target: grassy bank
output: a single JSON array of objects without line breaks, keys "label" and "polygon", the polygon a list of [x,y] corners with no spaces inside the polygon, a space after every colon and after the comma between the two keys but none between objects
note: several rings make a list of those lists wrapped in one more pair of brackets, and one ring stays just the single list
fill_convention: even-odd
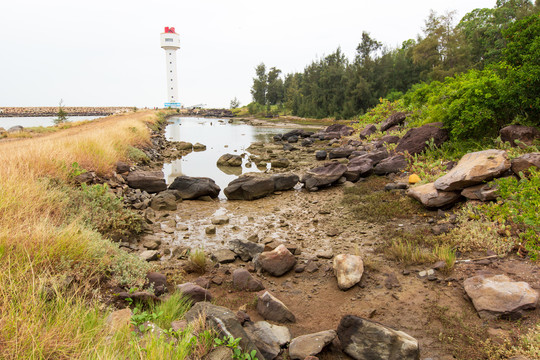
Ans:
[{"label": "grassy bank", "polygon": [[[102,287],[117,285],[125,288],[140,287],[149,269],[147,263],[120,250],[116,244],[109,240],[116,233],[127,235],[140,230],[140,220],[137,215],[123,208],[121,203],[102,185],[78,187],[72,184],[73,177],[85,171],[93,171],[104,177],[111,175],[117,161],[128,161],[134,147],[144,147],[150,145],[150,129],[165,119],[165,115],[150,111],[113,116],[55,131],[35,138],[12,140],[0,142],[0,301],[0,359],[64,359],[161,358],[176,351],[162,340],[152,340],[145,351],[128,328],[111,337],[105,320],[110,310],[102,304]],[[181,350],[191,352],[191,346]]]}]

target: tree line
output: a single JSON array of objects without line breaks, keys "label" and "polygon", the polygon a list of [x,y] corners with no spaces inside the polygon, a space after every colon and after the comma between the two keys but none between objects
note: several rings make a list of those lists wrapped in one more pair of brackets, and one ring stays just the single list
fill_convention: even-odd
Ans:
[{"label": "tree line", "polygon": [[[278,107],[296,116],[317,118],[332,117],[337,119],[355,117],[378,104],[381,97],[391,101],[399,99],[417,83],[443,82],[449,77],[454,77],[472,70],[482,72],[494,65],[506,61],[508,57],[507,44],[515,42],[507,30],[521,20],[530,17],[533,24],[538,18],[540,0],[534,4],[528,0],[497,0],[495,7],[476,9],[468,13],[455,25],[455,11],[440,15],[432,11],[425,21],[423,33],[416,38],[404,41],[400,47],[391,48],[374,39],[368,32],[363,31],[354,59],[348,59],[339,47],[332,53],[306,66],[303,72],[284,74],[276,67],[267,68],[263,62],[256,67],[251,92],[254,101],[248,106],[251,112]],[[540,35],[535,33],[532,25],[533,32],[528,34],[530,42]],[[540,50],[533,46],[531,59],[540,54]]]}]

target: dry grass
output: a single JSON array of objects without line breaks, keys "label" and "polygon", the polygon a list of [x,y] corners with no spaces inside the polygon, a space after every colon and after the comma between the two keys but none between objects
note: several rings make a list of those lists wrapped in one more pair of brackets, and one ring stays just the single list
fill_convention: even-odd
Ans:
[{"label": "dry grass", "polygon": [[109,174],[118,160],[126,160],[129,146],[143,146],[148,143],[150,134],[147,124],[154,124],[159,119],[153,111],[114,116],[75,126],[31,139],[11,139],[0,143],[0,268],[0,359],[51,359],[92,358],[111,342],[104,332],[104,319],[107,314],[101,311],[97,299],[100,282],[114,274],[128,283],[137,283],[145,273],[148,265],[138,259],[128,255],[98,233],[92,230],[77,216],[70,215],[70,196],[58,184],[66,183],[74,173],[72,164],[77,163],[82,168],[103,175]]}]

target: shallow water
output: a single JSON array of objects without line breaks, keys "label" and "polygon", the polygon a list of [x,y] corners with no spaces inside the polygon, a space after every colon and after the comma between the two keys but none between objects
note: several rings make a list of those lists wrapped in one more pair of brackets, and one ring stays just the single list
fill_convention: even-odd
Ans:
[{"label": "shallow water", "polygon": [[[261,172],[267,168],[257,168],[254,163],[250,168],[246,167],[250,153],[246,150],[253,142],[264,141],[270,141],[275,134],[284,133],[287,129],[263,127],[257,127],[237,122],[231,122],[227,119],[212,119],[185,117],[172,118],[166,128],[165,136],[168,140],[177,141],[185,141],[193,143],[200,143],[206,145],[206,151],[192,152],[185,156],[170,163],[164,164],[163,170],[167,184],[172,183],[177,176],[208,177],[214,180],[222,190],[234,179],[247,172]],[[218,158],[227,153],[238,155],[244,155],[242,167],[232,167],[220,168],[216,165]],[[220,194],[220,198],[224,198],[223,191]]]},{"label": "shallow water", "polygon": [[[44,117],[0,117],[0,127],[1,127],[7,130],[11,127],[19,125],[25,127],[37,127],[41,126],[46,127],[54,125],[54,119],[57,117],[51,116],[46,116]],[[97,119],[103,116],[71,116],[67,118],[67,121],[79,121],[90,120]]]}]

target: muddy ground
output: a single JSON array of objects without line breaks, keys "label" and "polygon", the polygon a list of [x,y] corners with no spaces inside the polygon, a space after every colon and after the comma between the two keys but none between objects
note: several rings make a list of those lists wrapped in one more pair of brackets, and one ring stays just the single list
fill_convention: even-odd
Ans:
[{"label": "muddy ground", "polygon": [[[232,264],[210,264],[205,273],[190,272],[187,260],[170,255],[175,248],[203,248],[210,257],[214,250],[227,247],[227,242],[234,239],[247,239],[256,235],[259,242],[279,241],[287,243],[290,248],[296,248],[297,266],[310,265],[302,272],[292,271],[279,278],[264,274],[255,274],[269,290],[285,303],[296,316],[297,322],[287,325],[293,337],[305,334],[336,328],[342,316],[349,314],[361,316],[405,332],[418,339],[421,349],[421,359],[476,359],[489,358],[485,349],[479,342],[487,340],[499,345],[505,336],[512,341],[540,319],[540,310],[529,311],[519,322],[500,320],[486,321],[479,318],[470,301],[466,298],[462,285],[464,279],[479,274],[506,274],[515,280],[526,281],[535,289],[540,289],[539,266],[513,255],[503,258],[491,257],[482,260],[462,262],[467,259],[481,259],[490,253],[461,254],[453,270],[447,274],[436,270],[435,276],[420,278],[418,271],[430,269],[432,264],[406,266],[388,258],[384,251],[392,234],[423,229],[428,232],[438,223],[446,222],[447,218],[439,213],[418,207],[398,217],[381,221],[362,219],[343,201],[344,189],[353,186],[373,187],[373,191],[382,191],[383,183],[391,183],[394,179],[372,177],[363,182],[352,184],[348,183],[314,192],[299,189],[276,194],[254,201],[181,201],[176,212],[160,212],[156,214],[158,221],[152,225],[152,232],[163,239],[161,250],[163,254],[159,267],[173,285],[188,281],[208,282],[216,303],[234,310],[245,308],[253,321],[263,320],[254,309],[255,293],[239,292],[232,287],[232,270],[243,266],[253,271],[253,266],[238,259]],[[365,270],[361,283],[346,291],[339,290],[332,269],[332,257],[342,253],[360,254],[364,258]],[[314,151],[328,146],[323,144],[293,155],[285,155],[295,162],[290,170],[298,174],[315,165]],[[205,230],[215,215],[227,215],[230,223],[216,226],[216,235],[206,235]],[[349,359],[332,345],[318,356],[322,359]],[[274,150],[280,155],[279,148],[272,145]]]}]

